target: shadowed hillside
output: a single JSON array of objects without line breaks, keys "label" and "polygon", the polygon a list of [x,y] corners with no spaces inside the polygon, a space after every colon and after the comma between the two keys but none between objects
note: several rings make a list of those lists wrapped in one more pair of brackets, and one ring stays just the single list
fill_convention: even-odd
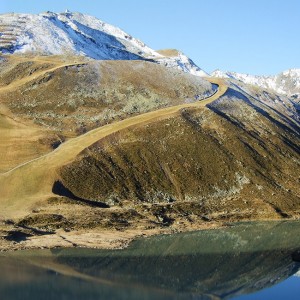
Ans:
[{"label": "shadowed hillside", "polygon": [[[209,109],[183,109],[179,116],[122,131],[106,138],[93,145],[79,155],[75,161],[61,169],[61,181],[64,187],[80,198],[104,202],[110,204],[122,205],[122,201],[129,199],[139,203],[172,203],[171,208],[183,203],[188,207],[197,204],[198,210],[194,212],[198,217],[244,219],[294,216],[298,214],[300,208],[299,171],[300,158],[299,151],[300,138],[298,124],[259,100],[232,89],[219,100],[209,105]],[[169,214],[174,217],[174,212],[170,209]]]}]

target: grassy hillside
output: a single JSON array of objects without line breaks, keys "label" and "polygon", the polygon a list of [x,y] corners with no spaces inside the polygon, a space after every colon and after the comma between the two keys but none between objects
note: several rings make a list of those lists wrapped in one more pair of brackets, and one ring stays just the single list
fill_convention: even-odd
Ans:
[{"label": "grassy hillside", "polygon": [[204,95],[212,92],[212,87],[210,83],[202,79],[179,71],[166,69],[162,66],[153,63],[142,61],[102,61],[76,62],[68,57],[64,63],[62,58],[52,57],[53,63],[49,64],[49,58],[45,61],[15,59],[7,58],[8,62],[2,62],[3,68],[0,75],[0,84],[4,85],[35,73],[39,70],[46,70],[58,65],[56,69],[43,73],[15,89],[6,90],[2,95],[1,100],[15,115],[32,120],[37,124],[60,132],[77,135],[110,122],[125,118],[129,115],[142,113],[163,107],[196,101]]},{"label": "grassy hillside", "polygon": [[210,104],[209,109],[183,109],[178,116],[146,125],[128,129],[110,136],[89,147],[72,163],[61,169],[61,182],[75,197],[122,206],[122,201],[130,199],[134,203],[172,203],[176,206],[184,202],[186,206],[196,205],[200,211],[191,212],[201,217],[218,218],[249,219],[257,217],[262,218],[272,215],[280,217],[292,216],[298,214],[300,206],[299,171],[300,158],[299,151],[299,133],[292,127],[296,125],[291,122],[291,127],[276,118],[283,117],[266,107],[262,108],[258,100],[246,98],[244,94],[231,89],[216,103]]},{"label": "grassy hillside", "polygon": [[213,78],[206,80],[162,67],[151,62],[133,61],[79,61],[75,58],[57,57],[13,57],[3,59],[0,74],[0,132],[3,139],[0,149],[5,158],[0,164],[1,171],[10,171],[0,174],[0,246],[11,248],[14,242],[19,241],[18,247],[85,245],[119,247],[137,235],[190,230],[221,225],[231,221],[298,218],[300,210],[300,130],[299,105],[291,100],[258,88],[224,81]]},{"label": "grassy hillside", "polygon": [[111,122],[115,122],[124,118],[160,108],[188,102],[194,102],[205,95],[214,92],[211,84],[205,80],[176,71],[169,70],[155,64],[139,61],[88,61],[78,57],[69,57],[49,56],[41,57],[19,56],[5,56],[0,61],[0,132],[2,137],[1,151],[7,155],[7,159],[0,162],[0,172],[6,171],[22,163],[38,157],[56,148],[61,142]]}]

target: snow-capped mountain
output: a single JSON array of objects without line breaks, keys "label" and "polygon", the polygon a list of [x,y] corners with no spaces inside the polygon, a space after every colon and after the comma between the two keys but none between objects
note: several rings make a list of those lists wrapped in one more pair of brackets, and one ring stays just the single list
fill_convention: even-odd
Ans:
[{"label": "snow-capped mountain", "polygon": [[204,72],[182,53],[178,52],[178,55],[174,57],[165,56],[155,51],[147,46],[142,42],[116,27],[108,24],[92,16],[67,11],[64,13],[59,13],[47,12],[36,15],[30,14],[4,14],[0,15],[0,53],[9,54],[32,53],[46,55],[82,55],[93,59],[102,60],[132,60],[143,59],[152,60],[168,67],[180,69],[185,72],[200,76],[206,76],[208,75]]},{"label": "snow-capped mountain", "polygon": [[211,75],[215,77],[228,78],[241,81],[247,84],[255,85],[267,89],[271,89],[277,93],[282,94],[289,96],[300,97],[300,69],[291,69],[278,74],[274,76],[258,76],[233,72],[226,72],[218,70],[214,71]]},{"label": "snow-capped mountain", "polygon": [[200,68],[189,58],[180,51],[173,49],[167,49],[158,51],[157,52],[163,56],[155,59],[159,62],[159,63],[171,68],[178,68],[178,67],[182,70],[187,73],[191,73],[193,75],[202,77],[209,76],[209,74],[204,71]]}]

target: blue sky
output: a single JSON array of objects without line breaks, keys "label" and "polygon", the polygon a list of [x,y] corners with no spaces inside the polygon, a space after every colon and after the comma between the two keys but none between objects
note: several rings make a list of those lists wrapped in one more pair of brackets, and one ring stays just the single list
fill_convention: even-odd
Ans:
[{"label": "blue sky", "polygon": [[13,12],[38,13],[48,10],[56,12],[61,12],[67,9],[93,15],[104,21],[119,27],[135,37],[140,39],[152,48],[156,49],[173,48],[181,50],[194,60],[197,65],[209,72],[218,69],[254,74],[274,74],[290,68],[300,68],[300,16],[300,0],[184,0],[104,0],[55,0],[51,1],[39,0],[0,0],[0,13]]}]

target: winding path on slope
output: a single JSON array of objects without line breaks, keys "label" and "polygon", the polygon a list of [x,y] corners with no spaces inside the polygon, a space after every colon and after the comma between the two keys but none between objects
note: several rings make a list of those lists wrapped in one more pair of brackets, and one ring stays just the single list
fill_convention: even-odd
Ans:
[{"label": "winding path on slope", "polygon": [[[74,66],[81,66],[84,62],[80,59],[76,59],[64,61],[62,57],[36,57],[30,58],[26,56],[9,56],[4,59],[8,61],[8,66],[14,67],[11,70],[7,69],[9,75],[12,71],[18,77],[8,84],[0,87],[0,135],[1,139],[0,148],[0,153],[4,153],[4,158],[0,160],[0,174],[7,171],[16,166],[30,160],[45,154],[51,150],[48,146],[36,141],[41,140],[55,135],[53,131],[35,124],[33,120],[27,120],[21,119],[12,113],[6,104],[6,101],[14,98],[14,91],[17,91],[26,86],[42,80],[46,76],[51,76],[56,70]],[[22,63],[26,63],[21,67]]]},{"label": "winding path on slope", "polygon": [[[35,205],[52,196],[52,188],[53,184],[58,177],[57,170],[62,166],[73,160],[83,150],[99,140],[123,129],[152,122],[161,119],[173,116],[180,112],[180,109],[198,107],[203,107],[224,95],[228,88],[222,79],[216,78],[207,78],[208,81],[218,86],[217,92],[204,100],[193,103],[180,105],[164,108],[135,116],[110,124],[92,130],[83,135],[69,140],[53,151],[38,158],[18,166],[11,170],[0,175],[0,218],[13,218],[20,217],[29,212]],[[58,66],[43,72],[45,73],[59,68]],[[60,65],[61,68],[67,65]]]},{"label": "winding path on slope", "polygon": [[[83,63],[78,62],[61,64],[63,63],[53,60],[46,61],[48,60],[43,61],[40,59],[34,58],[36,59],[29,59],[32,61],[47,63],[50,63],[54,66],[49,68],[44,69],[34,72],[30,75],[22,78],[11,83],[5,86],[0,88],[0,92],[3,93],[7,91],[10,91],[17,88],[22,86],[31,81],[34,80],[38,79],[40,76],[44,76],[45,75],[61,68],[68,67],[76,66],[78,65],[82,65]],[[19,62],[25,61],[25,59],[20,58],[16,60]]]}]

